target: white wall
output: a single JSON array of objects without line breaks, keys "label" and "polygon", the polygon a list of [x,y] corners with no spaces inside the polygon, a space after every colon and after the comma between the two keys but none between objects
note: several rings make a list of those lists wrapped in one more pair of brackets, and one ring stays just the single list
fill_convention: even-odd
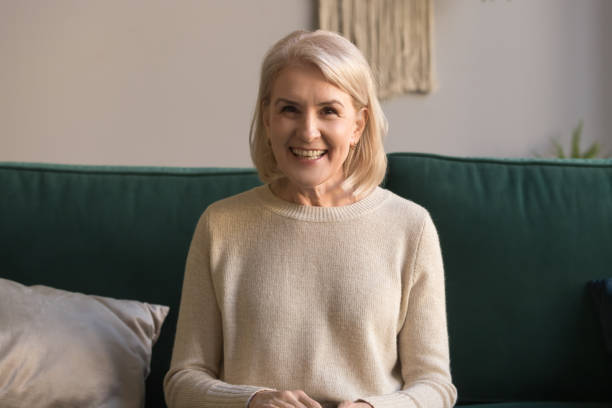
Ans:
[{"label": "white wall", "polygon": [[[296,28],[314,29],[316,0],[213,1],[121,0],[90,1],[70,0],[0,0],[0,160],[70,163],[199,166],[251,166],[247,143],[261,57],[274,41]],[[567,145],[570,132],[580,117],[585,119],[586,141],[598,139],[612,152],[612,83],[612,29],[607,22],[612,20],[612,0],[434,0],[435,14],[436,59],[439,89],[429,96],[403,96],[383,103],[392,128],[386,143],[387,151],[421,151],[454,155],[523,156],[548,149],[550,137],[563,137]]]},{"label": "white wall", "polygon": [[392,129],[387,145],[389,151],[410,150],[458,155],[531,156],[534,151],[547,152],[551,138],[559,138],[568,146],[571,132],[581,117],[585,120],[584,134],[585,142],[598,139],[612,149],[612,129],[610,118],[612,111],[612,33],[609,22],[612,18],[612,6],[610,0],[488,0],[435,0],[435,22],[437,65],[439,90],[426,97],[407,96],[384,104]]}]

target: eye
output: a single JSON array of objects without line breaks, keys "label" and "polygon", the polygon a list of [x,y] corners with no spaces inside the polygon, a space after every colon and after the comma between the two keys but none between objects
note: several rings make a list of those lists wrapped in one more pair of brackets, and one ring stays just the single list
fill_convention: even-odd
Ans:
[{"label": "eye", "polygon": [[331,107],[324,107],[322,110],[322,112],[326,115],[337,115],[338,113],[338,112],[335,108]]},{"label": "eye", "polygon": [[295,113],[298,111],[296,107],[292,105],[286,105],[281,108],[281,113],[287,112],[290,113]]}]

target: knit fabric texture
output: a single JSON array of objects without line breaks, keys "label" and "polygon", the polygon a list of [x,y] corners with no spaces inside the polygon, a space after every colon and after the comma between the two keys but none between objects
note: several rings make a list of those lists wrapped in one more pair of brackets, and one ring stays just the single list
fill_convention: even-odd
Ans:
[{"label": "knit fabric texture", "polygon": [[163,384],[168,407],[246,407],[251,396],[259,390],[302,390],[326,407],[345,401],[365,401],[376,408],[397,407],[452,407],[457,395],[450,373],[443,265],[437,232],[427,210],[380,187],[356,203],[339,207],[311,207],[290,203],[275,196],[267,184],[217,202],[208,207],[198,222],[188,255],[172,362]]}]

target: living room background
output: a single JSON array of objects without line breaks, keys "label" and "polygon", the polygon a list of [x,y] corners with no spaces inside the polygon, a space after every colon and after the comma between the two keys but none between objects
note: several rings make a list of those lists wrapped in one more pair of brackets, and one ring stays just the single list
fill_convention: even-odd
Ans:
[{"label": "living room background", "polygon": [[[98,1],[56,0],[49,2],[0,1],[0,161],[23,161],[92,164],[251,167],[247,142],[260,61],[273,42],[294,29],[316,29],[316,0],[208,1]],[[412,151],[467,156],[525,157],[549,151],[553,137],[568,145],[571,131],[581,118],[584,122],[584,145],[596,140],[612,155],[612,46],[612,1],[603,0],[434,0],[434,55],[438,87],[432,94],[400,96],[382,103],[390,123],[386,151]]]}]

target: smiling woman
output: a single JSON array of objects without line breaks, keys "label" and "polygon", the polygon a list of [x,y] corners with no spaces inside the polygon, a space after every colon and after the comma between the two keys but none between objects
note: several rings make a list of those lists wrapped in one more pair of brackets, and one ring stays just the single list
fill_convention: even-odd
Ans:
[{"label": "smiling woman", "polygon": [[[387,131],[387,122],[376,95],[374,80],[370,68],[360,51],[351,43],[337,34],[319,30],[313,33],[295,32],[278,42],[267,54],[262,65],[259,92],[251,129],[251,154],[262,181],[269,183],[288,177],[277,164],[278,158],[269,147],[276,133],[271,129],[273,115],[283,109],[288,113],[299,115],[303,126],[320,126],[324,121],[304,122],[317,117],[306,116],[312,113],[303,109],[317,106],[320,113],[327,112],[333,120],[327,121],[330,126],[342,123],[347,126],[343,136],[350,139],[346,144],[353,147],[342,160],[342,189],[352,195],[355,200],[373,190],[383,180],[386,169],[386,158],[383,145],[383,138]],[[308,144],[302,140],[297,147]],[[329,135],[324,131],[324,138]]]},{"label": "smiling woman", "polygon": [[376,95],[371,70],[356,47],[338,34],[322,31],[309,32],[297,31],[278,42],[265,56],[250,137],[252,158],[264,185],[212,204],[203,212],[193,237],[187,261],[172,363],[164,383],[167,404],[173,407],[310,408],[452,407],[458,397],[450,375],[442,257],[435,227],[427,210],[380,187],[387,166],[382,141],[387,125]]}]

